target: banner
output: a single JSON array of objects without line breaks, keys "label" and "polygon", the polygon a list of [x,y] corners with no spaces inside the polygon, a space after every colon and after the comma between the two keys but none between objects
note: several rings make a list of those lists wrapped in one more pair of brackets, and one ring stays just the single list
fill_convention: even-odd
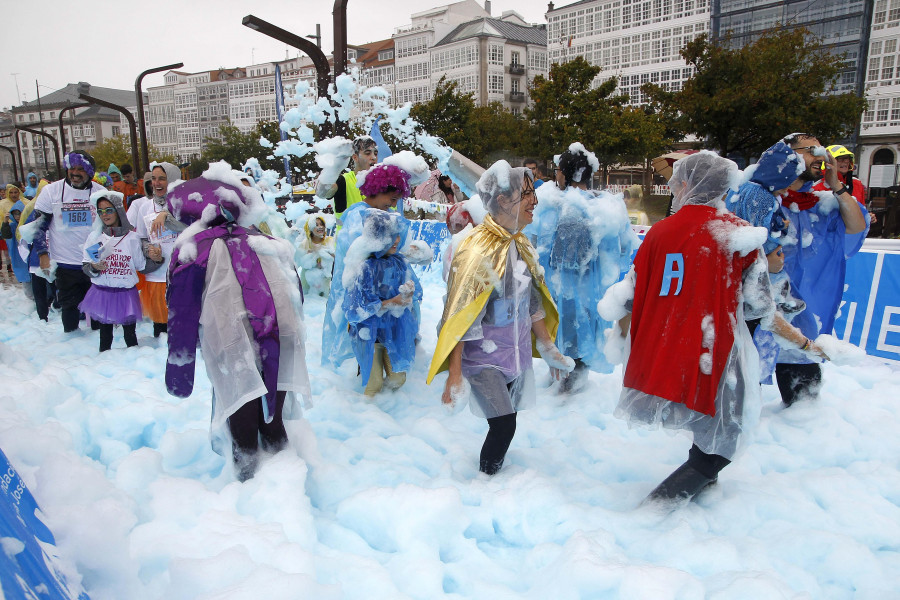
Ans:
[{"label": "banner", "polygon": [[[276,120],[279,125],[279,130],[281,141],[286,141],[288,136],[285,130],[280,127],[280,125],[283,121],[284,103],[284,91],[280,67],[277,63],[275,69],[275,86]],[[283,156],[283,163],[285,174],[287,178],[288,184],[292,184],[293,180],[290,167],[289,157]]]},{"label": "banner", "polygon": [[65,576],[55,565],[58,560],[53,534],[39,518],[40,510],[35,500],[3,452],[0,450],[0,543],[3,551],[0,556],[0,596],[6,599],[27,600],[37,599],[48,600],[90,600],[79,586],[69,586]]}]

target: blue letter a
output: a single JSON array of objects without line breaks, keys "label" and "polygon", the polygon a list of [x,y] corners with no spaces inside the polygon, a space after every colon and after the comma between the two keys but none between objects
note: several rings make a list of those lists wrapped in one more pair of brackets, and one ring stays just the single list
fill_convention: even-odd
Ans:
[{"label": "blue letter a", "polygon": [[673,279],[677,279],[677,287],[673,295],[679,295],[682,288],[684,272],[684,261],[682,253],[672,253],[666,255],[665,262],[666,262],[660,294],[660,296],[668,296],[671,285]]}]

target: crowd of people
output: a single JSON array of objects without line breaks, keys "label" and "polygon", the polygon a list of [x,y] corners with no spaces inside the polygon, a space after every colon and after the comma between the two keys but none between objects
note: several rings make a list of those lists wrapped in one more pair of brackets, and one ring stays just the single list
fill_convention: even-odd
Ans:
[{"label": "crowd of people", "polygon": [[365,135],[353,141],[349,169],[318,181],[317,196],[330,202],[334,213],[315,212],[277,227],[253,170],[233,171],[224,163],[211,164],[201,177],[184,181],[174,164],[152,163],[141,190],[128,165],[98,174],[92,156],[79,150],[65,155],[66,178],[50,183],[30,176],[27,188],[10,185],[0,209],[8,264],[44,321],[56,305],[65,332],[75,332],[83,320],[99,331],[101,352],[111,349],[115,327],[121,327],[127,347],[137,345],[135,323],[146,317],[168,342],[166,388],[177,397],[192,393],[198,344],[213,388],[212,441],[217,452],[230,451],[239,481],[254,476],[262,451],[277,452],[288,444],[283,419],[296,417],[310,398],[303,313],[304,295],[327,296],[321,344],[322,365],[336,369],[354,359],[363,398],[403,387],[417,354],[423,289],[413,265],[431,262],[435,254],[414,240],[401,203],[424,184],[453,206],[446,219],[452,238],[442,252],[447,293],[426,381],[447,370],[441,401],[451,411],[465,403],[489,425],[478,464],[490,476],[500,471],[516,430],[516,415],[537,400],[533,358],[543,358],[559,394],[583,390],[589,371],[608,373],[623,362],[624,383],[616,414],[632,423],[689,430],[694,437],[686,462],[649,494],[652,501],[691,498],[712,482],[732,459],[759,403],[761,383],[777,382],[785,406],[817,394],[826,355],[815,338],[831,331],[841,296],[845,261],[860,248],[869,224],[860,185],[841,164],[850,153],[841,146],[823,147],[815,136],[796,132],[777,142],[743,173],[729,160],[703,150],[675,162],[671,179],[672,215],[652,225],[641,243],[631,227],[650,221],[640,206],[641,188],[617,195],[590,188],[600,163],[577,141],[554,157],[555,178],[542,181],[537,160],[516,168],[500,159],[479,177],[476,196],[466,198],[438,171],[414,173],[401,161],[379,162],[376,142]]}]

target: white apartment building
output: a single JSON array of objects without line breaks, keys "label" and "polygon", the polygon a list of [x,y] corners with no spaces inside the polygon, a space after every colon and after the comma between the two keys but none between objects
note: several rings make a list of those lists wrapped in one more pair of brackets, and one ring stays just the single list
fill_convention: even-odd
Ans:
[{"label": "white apartment building", "polygon": [[689,42],[710,30],[710,0],[584,0],[556,8],[551,1],[546,14],[548,31],[547,49],[551,63],[562,63],[582,55],[589,63],[603,68],[593,84],[597,86],[614,76],[619,78],[619,93],[628,94],[630,104],[638,105],[647,102],[639,87],[645,83],[655,83],[668,90],[678,91],[694,71],[680,56],[681,49]]},{"label": "white apartment building", "polygon": [[898,168],[900,152],[900,48],[897,43],[900,38],[900,0],[875,0],[868,52],[868,64],[865,87],[868,110],[863,114],[857,148],[857,172],[861,181],[870,188],[883,189],[900,183]]},{"label": "white apartment building", "polygon": [[[394,41],[394,57],[396,73],[396,104],[403,104],[409,102],[416,103],[430,100],[434,82],[440,79],[432,80],[432,62],[431,49],[459,25],[473,20],[491,16],[482,6],[473,0],[466,0],[411,14],[411,24],[396,28],[392,37]],[[470,66],[477,62],[477,56],[459,54],[451,57],[454,65],[463,65]]]}]

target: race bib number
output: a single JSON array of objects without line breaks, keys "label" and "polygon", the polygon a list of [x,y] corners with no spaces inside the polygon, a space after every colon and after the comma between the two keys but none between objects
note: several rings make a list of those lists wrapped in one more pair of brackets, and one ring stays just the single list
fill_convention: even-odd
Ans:
[{"label": "race bib number", "polygon": [[101,250],[102,245],[98,242],[84,249],[93,262],[99,262],[100,258]]},{"label": "race bib number", "polygon": [[92,218],[90,206],[86,204],[68,204],[61,207],[61,217],[64,224],[69,227],[90,227],[92,223]]}]

